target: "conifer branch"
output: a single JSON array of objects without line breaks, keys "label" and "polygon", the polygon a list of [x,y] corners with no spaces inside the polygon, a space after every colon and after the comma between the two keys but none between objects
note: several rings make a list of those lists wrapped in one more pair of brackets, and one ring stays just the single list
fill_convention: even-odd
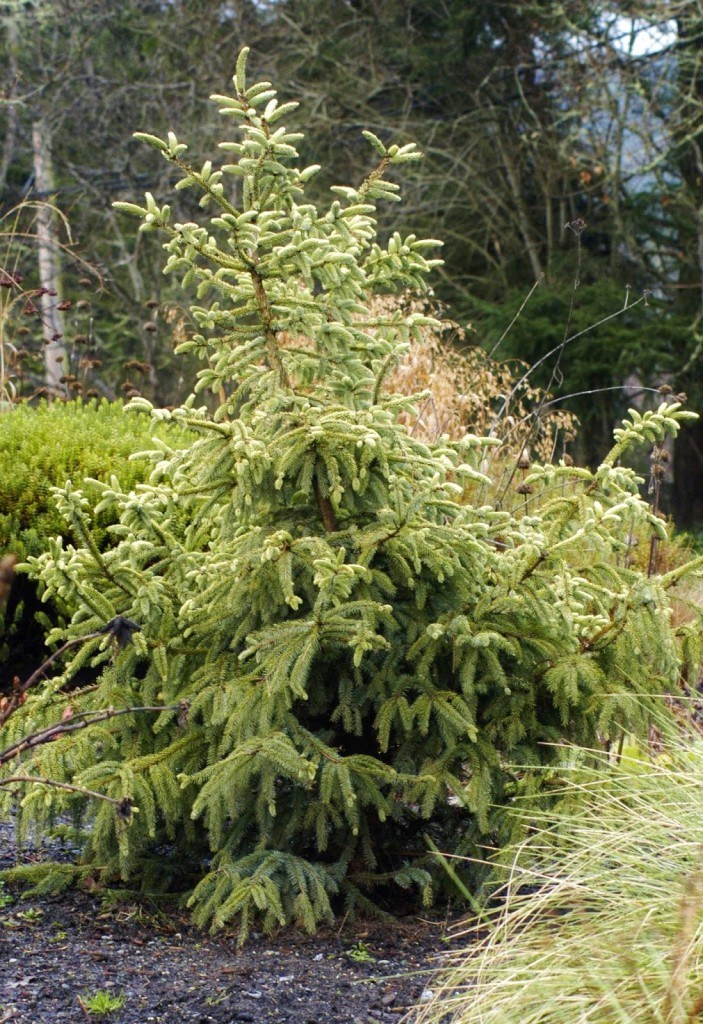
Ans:
[{"label": "conifer branch", "polygon": [[611,617],[610,621],[594,635],[581,638],[579,645],[581,652],[587,652],[596,649],[601,650],[606,646],[613,643],[627,628],[627,615],[623,614],[617,619]]},{"label": "conifer branch", "polygon": [[14,678],[10,694],[0,700],[0,727],[2,727],[11,715],[25,702],[27,691],[39,681],[53,662],[68,650],[89,640],[95,639],[103,635],[102,631],[97,631],[68,641],[51,655],[22,683],[18,677]]},{"label": "conifer branch", "polygon": [[683,578],[687,576],[693,576],[703,571],[703,556],[698,556],[689,562],[673,569],[661,576],[659,581],[661,586],[668,589],[677,583]]},{"label": "conifer branch", "polygon": [[372,187],[374,183],[383,178],[385,172],[391,162],[391,158],[387,155],[385,155],[374,170],[368,175],[359,188],[359,195],[362,199]]},{"label": "conifer branch", "polygon": [[318,473],[316,469],[313,480],[313,491],[323,524],[324,528],[327,533],[334,533],[338,531],[338,524],[332,503],[329,497],[323,494]]},{"label": "conifer branch", "polygon": [[398,362],[399,354],[397,351],[391,351],[383,362],[377,375],[372,398],[372,405],[377,405],[380,399],[385,381],[393,365]]},{"label": "conifer branch", "polygon": [[106,802],[117,807],[121,817],[129,818],[132,808],[131,801],[127,798],[118,799],[88,788],[51,779],[37,777],[29,775],[16,775],[0,779],[0,788],[19,783],[44,785],[79,794]]},{"label": "conifer branch", "polygon": [[519,579],[519,583],[523,583],[549,558],[549,553],[544,550],[540,550],[537,554],[531,564],[524,570]]},{"label": "conifer branch", "polygon": [[263,326],[268,360],[270,367],[278,373],[280,387],[290,388],[290,383],[279,350],[275,331],[273,329],[273,317],[261,275],[253,266],[249,271],[253,285],[261,320]]},{"label": "conifer branch", "polygon": [[[253,266],[252,258],[245,253],[236,245],[235,250],[241,262],[229,256],[218,248],[208,243],[203,243],[189,238],[187,244],[207,260],[225,269],[238,271],[242,269],[242,264],[247,268]],[[159,230],[173,239],[185,243],[184,233],[181,226],[171,227],[165,224],[159,224]]]},{"label": "conifer branch", "polygon": [[0,766],[28,750],[52,741],[63,735],[83,729],[96,723],[125,715],[146,712],[162,712],[176,709],[182,719],[187,713],[187,704],[183,701],[177,704],[158,706],[139,706],[116,709],[109,708],[99,712],[75,712],[65,716],[61,721],[50,726],[27,735],[0,752]]},{"label": "conifer branch", "polygon": [[117,580],[107,564],[103,555],[90,531],[78,513],[73,516],[73,525],[76,531],[86,545],[104,575],[109,581],[126,595],[131,596],[128,589],[121,583]]},{"label": "conifer branch", "polygon": [[182,170],[186,177],[191,179],[218,205],[227,213],[234,217],[238,216],[240,211],[230,203],[222,191],[213,188],[209,180],[184,161],[174,155],[169,155],[168,159]]}]

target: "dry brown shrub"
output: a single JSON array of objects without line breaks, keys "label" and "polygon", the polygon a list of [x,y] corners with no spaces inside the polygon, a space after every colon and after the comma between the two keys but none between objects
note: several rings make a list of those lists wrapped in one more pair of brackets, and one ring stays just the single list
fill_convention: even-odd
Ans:
[{"label": "dry brown shrub", "polygon": [[[417,416],[404,415],[406,426],[420,439],[435,441],[443,434],[455,439],[470,433],[479,436],[492,436],[501,440],[500,459],[519,459],[523,453],[540,461],[548,461],[563,454],[567,443],[575,437],[577,422],[573,415],[563,411],[543,408],[546,396],[527,381],[518,385],[528,365],[518,360],[501,361],[492,358],[469,338],[469,329],[445,318],[439,330],[428,328],[421,329],[421,340],[413,342],[407,355],[389,376],[387,386],[393,392],[408,395],[429,392],[427,399],[419,403]],[[412,311],[428,313],[425,301],[407,300]],[[384,299],[375,301],[380,304],[390,301]]]}]

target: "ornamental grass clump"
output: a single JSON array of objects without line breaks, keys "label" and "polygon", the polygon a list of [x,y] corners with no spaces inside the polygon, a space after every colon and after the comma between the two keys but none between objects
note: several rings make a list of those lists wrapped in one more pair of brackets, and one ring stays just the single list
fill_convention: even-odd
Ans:
[{"label": "ornamental grass clump", "polygon": [[[166,237],[167,270],[198,290],[192,313],[202,332],[179,346],[204,360],[193,397],[172,413],[135,400],[157,422],[175,418],[200,436],[178,451],[156,437],[151,481],[131,491],[105,484],[97,507],[68,487],[58,497],[65,516],[85,542],[65,547],[59,539],[33,564],[48,594],[80,601],[68,631],[54,632],[51,641],[88,637],[72,651],[63,675],[28,697],[7,722],[2,753],[6,802],[21,791],[20,829],[41,832],[59,813],[73,810],[88,826],[79,864],[18,868],[46,890],[80,878],[123,878],[146,887],[181,885],[197,922],[215,927],[298,923],[311,930],[341,908],[393,908],[417,899],[429,903],[446,876],[431,849],[462,853],[501,829],[501,804],[512,781],[505,762],[540,764],[554,758],[548,743],[566,738],[589,745],[647,725],[652,696],[676,683],[681,653],[669,622],[666,590],[684,570],[648,580],[621,558],[632,526],[662,532],[664,527],[639,497],[637,477],[618,463],[631,447],[676,432],[684,415],[676,404],[633,418],[618,434],[615,448],[595,474],[565,464],[529,470],[535,497],[528,516],[465,503],[470,484],[491,484],[479,469],[491,439],[418,440],[400,419],[419,402],[391,392],[386,382],[414,336],[434,322],[422,312],[372,306],[373,296],[423,288],[438,242],[393,233],[383,245],[376,234],[376,206],[399,195],[387,172],[419,156],[413,145],[387,145],[367,132],[377,163],[360,186],[334,188],[330,206],[319,211],[304,195],[316,167],[296,167],[299,138],[280,124],[297,104],[279,103],[269,82],[246,85],[246,49],[238,60],[233,95],[214,98],[240,138],[220,144],[232,163],[191,167],[177,137],[139,136],[160,151],[211,212],[206,224],[171,224],[168,206],[118,204]],[[90,540],[94,517],[108,508],[117,514],[110,547],[102,552]],[[86,664],[98,672],[97,686],[72,690],[71,679]],[[196,397],[204,391],[220,399],[213,414]]]},{"label": "ornamental grass clump", "polygon": [[685,735],[652,761],[634,750],[614,766],[606,756],[576,750],[559,773],[551,773],[550,788],[560,805],[540,813],[525,809],[523,824],[529,829],[528,838],[503,855],[503,885],[492,911],[466,933],[467,949],[450,954],[448,968],[426,981],[432,998],[407,1020],[417,1024],[676,1024],[695,1024],[703,1011],[703,739]]}]

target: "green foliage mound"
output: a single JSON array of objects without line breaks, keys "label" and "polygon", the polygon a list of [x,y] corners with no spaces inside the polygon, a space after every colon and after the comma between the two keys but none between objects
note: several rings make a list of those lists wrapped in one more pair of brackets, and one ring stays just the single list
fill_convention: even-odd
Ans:
[{"label": "green foliage mound", "polygon": [[[124,489],[129,490],[148,476],[149,460],[131,458],[135,454],[152,447],[148,425],[141,416],[125,416],[122,402],[101,401],[42,402],[35,407],[25,404],[10,406],[0,415],[0,554],[10,550],[20,555],[37,554],[46,549],[48,538],[67,531],[67,524],[57,508],[52,488],[64,485],[68,479],[81,486],[86,477],[107,481],[113,474]],[[164,432],[173,438],[177,432],[173,429]]]},{"label": "green foliage mound", "polygon": [[[532,470],[535,504],[516,513],[462,503],[468,491],[490,484],[479,469],[487,441],[472,437],[421,444],[398,420],[413,399],[387,393],[385,379],[427,317],[395,308],[372,312],[370,295],[422,287],[436,243],[394,234],[382,245],[376,235],[376,204],[399,197],[387,171],[418,156],[413,145],[387,147],[367,133],[379,161],[359,187],[335,187],[330,207],[319,210],[305,200],[305,185],[317,168],[296,168],[298,135],[279,125],[296,104],[279,104],[269,83],[245,84],[245,50],[239,59],[232,97],[215,96],[224,116],[239,125],[241,141],[221,143],[234,160],[219,170],[190,167],[176,137],[141,136],[183,173],[177,188],[195,188],[213,212],[208,224],[170,224],[168,207],[119,205],[167,235],[168,271],[197,286],[201,304],[192,311],[203,332],[181,347],[206,361],[196,388],[225,396],[214,416],[191,399],[176,413],[151,410],[154,421],[172,418],[196,430],[200,439],[178,454],[163,448],[148,483],[131,492],[111,483],[94,509],[73,489],[62,492],[61,509],[89,538],[94,516],[114,508],[113,545],[102,554],[88,541],[67,548],[58,540],[34,564],[49,594],[81,603],[65,636],[88,635],[113,621],[113,637],[92,636],[57,680],[35,695],[7,722],[7,744],[62,718],[72,726],[23,753],[22,827],[42,831],[58,811],[82,809],[91,826],[79,866],[34,867],[25,875],[53,887],[85,874],[166,885],[182,870],[196,921],[218,928],[238,919],[243,936],[255,918],[268,928],[291,920],[312,929],[342,904],[369,908],[407,889],[429,902],[441,871],[427,844],[458,853],[501,826],[499,806],[510,780],[504,762],[547,763],[555,755],[546,742],[567,738],[588,744],[646,724],[649,701],[678,676],[677,643],[669,625],[665,589],[675,578],[649,579],[626,567],[627,535],[633,526],[664,529],[640,498],[636,476],[618,463],[629,447],[675,432],[683,415],[675,404],[634,419],[618,433],[615,449],[595,474],[564,465]],[[65,682],[88,660],[103,667],[96,690],[65,694]],[[15,759],[3,771],[18,775]]]},{"label": "green foliage mound", "polygon": [[[148,459],[134,459],[134,454],[153,447],[148,426],[143,417],[125,415],[122,402],[86,401],[7,405],[0,415],[0,556],[10,552],[20,559],[46,551],[50,537],[60,534],[77,543],[82,539],[65,520],[57,506],[53,488],[65,485],[68,479],[81,487],[87,477],[108,481],[114,476],[126,491],[148,477],[150,465]],[[35,616],[37,609],[36,586],[25,577],[17,576],[5,613],[0,607],[0,664],[10,659],[9,670],[12,675],[20,668],[14,663],[15,655],[24,662],[23,649],[28,647],[36,661],[37,635]],[[107,542],[106,526],[115,519],[107,512],[95,521],[94,540],[100,548]],[[161,436],[183,443],[185,431],[165,425],[160,428]],[[51,621],[43,615],[44,626]]]}]

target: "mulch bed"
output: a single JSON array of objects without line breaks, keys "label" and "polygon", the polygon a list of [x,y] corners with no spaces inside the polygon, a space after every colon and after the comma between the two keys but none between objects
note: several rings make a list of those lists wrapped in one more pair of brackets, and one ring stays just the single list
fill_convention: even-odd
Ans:
[{"label": "mulch bed", "polygon": [[[60,896],[39,899],[10,894],[13,900],[0,909],[0,1024],[63,1024],[104,1019],[112,1024],[284,1024],[396,1024],[432,987],[432,970],[439,965],[441,953],[462,942],[447,935],[448,919],[403,918],[389,924],[357,920],[312,936],[289,929],[269,937],[254,933],[243,949],[238,948],[236,932],[211,936],[194,928],[180,912],[166,912],[145,902],[115,901],[113,893],[70,891]],[[89,998],[99,992],[125,995],[124,1006],[101,1019],[84,1007]],[[0,823],[0,867],[13,862],[11,826]]]}]

